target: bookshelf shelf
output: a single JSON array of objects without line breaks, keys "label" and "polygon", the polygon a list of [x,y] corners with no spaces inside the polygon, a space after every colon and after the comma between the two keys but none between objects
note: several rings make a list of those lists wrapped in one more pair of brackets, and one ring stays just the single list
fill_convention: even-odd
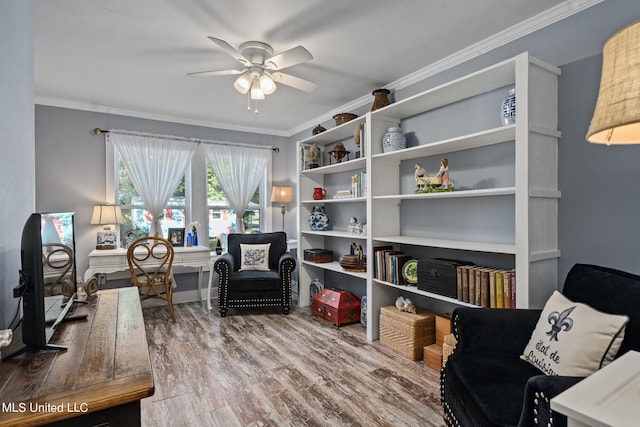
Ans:
[{"label": "bookshelf shelf", "polygon": [[460,301],[449,297],[430,292],[424,291],[418,289],[414,286],[398,285],[388,282],[377,279],[373,279],[373,282],[378,285],[397,289],[411,294],[420,295],[439,300],[443,301],[457,305],[471,307],[478,307],[477,305]]}]

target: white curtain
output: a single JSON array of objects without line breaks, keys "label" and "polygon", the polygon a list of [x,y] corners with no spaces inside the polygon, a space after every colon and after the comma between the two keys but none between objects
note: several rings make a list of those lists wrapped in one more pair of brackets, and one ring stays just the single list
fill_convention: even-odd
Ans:
[{"label": "white curtain", "polygon": [[272,148],[259,147],[255,148],[243,145],[217,144],[209,144],[207,148],[208,159],[225,195],[236,215],[236,232],[244,233],[244,225],[242,220],[245,210],[263,177],[268,164],[271,160]]},{"label": "white curtain", "polygon": [[145,206],[153,218],[150,235],[156,234],[162,237],[162,231],[159,222],[162,217],[164,209],[179,182],[182,178],[197,147],[196,143],[175,139],[168,139],[160,136],[133,134],[121,134],[110,131],[106,136],[113,144],[119,154],[136,190],[143,200]]}]

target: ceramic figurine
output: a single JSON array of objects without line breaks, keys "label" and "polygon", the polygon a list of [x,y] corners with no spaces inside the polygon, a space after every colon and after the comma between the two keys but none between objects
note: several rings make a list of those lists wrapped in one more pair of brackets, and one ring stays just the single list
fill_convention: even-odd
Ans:
[{"label": "ceramic figurine", "polygon": [[447,158],[441,158],[441,166],[437,176],[442,179],[442,184],[441,182],[440,188],[445,189],[449,189],[454,187],[453,183],[450,179],[448,167],[448,162]]},{"label": "ceramic figurine", "polygon": [[356,217],[351,217],[350,222],[347,229],[348,232],[359,234],[363,234],[363,224],[359,223],[358,222]]},{"label": "ceramic figurine", "polygon": [[416,163],[415,166],[415,171],[414,175],[416,183],[416,190],[425,190],[426,186],[428,182],[428,174],[426,170],[424,169],[420,163]]}]

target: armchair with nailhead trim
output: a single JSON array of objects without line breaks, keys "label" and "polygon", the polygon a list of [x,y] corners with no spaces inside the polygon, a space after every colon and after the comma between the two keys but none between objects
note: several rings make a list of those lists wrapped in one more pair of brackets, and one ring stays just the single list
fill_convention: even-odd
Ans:
[{"label": "armchair with nailhead trim", "polygon": [[[245,234],[233,233],[228,235],[227,242],[227,252],[221,255],[214,264],[214,269],[218,276],[218,301],[221,317],[226,316],[229,308],[281,307],[283,314],[288,314],[291,306],[291,279],[296,266],[296,261],[294,255],[288,251],[286,233],[282,232],[256,234]],[[257,270],[241,270],[242,260],[241,244],[266,244],[270,243],[268,262],[269,271]]]},{"label": "armchair with nailhead trim", "polygon": [[[444,414],[444,420],[447,426],[552,426],[557,427],[566,426],[566,417],[550,409],[550,399],[583,379],[582,377],[548,376],[519,357],[527,344],[536,325],[541,310],[525,309],[501,309],[460,307],[453,311],[452,327],[458,343],[441,372],[441,398]],[[631,318],[626,327],[624,339],[616,358],[630,350],[640,351],[640,276],[600,266],[581,264],[576,264],[567,275],[562,292],[568,299],[586,304],[600,311],[613,314],[625,314]]]}]

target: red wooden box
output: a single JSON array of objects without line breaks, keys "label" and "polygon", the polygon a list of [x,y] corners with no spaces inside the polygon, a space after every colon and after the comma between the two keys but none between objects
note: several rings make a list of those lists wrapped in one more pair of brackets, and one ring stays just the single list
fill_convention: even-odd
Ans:
[{"label": "red wooden box", "polygon": [[358,322],[360,321],[361,305],[360,298],[348,291],[332,288],[325,288],[312,299],[312,313],[317,316],[329,321],[338,327],[344,324]]}]

